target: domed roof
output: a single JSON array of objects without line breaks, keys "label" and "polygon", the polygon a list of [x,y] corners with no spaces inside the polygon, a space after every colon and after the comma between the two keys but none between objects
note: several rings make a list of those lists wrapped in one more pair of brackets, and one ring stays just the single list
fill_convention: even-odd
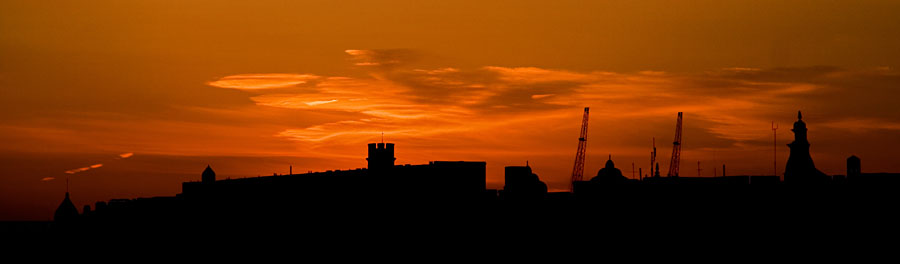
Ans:
[{"label": "domed roof", "polygon": [[609,159],[606,163],[605,167],[599,170],[596,176],[589,181],[593,182],[616,183],[627,181],[627,179],[622,173],[620,169],[615,168],[613,161],[611,159],[611,154]]},{"label": "domed roof", "polygon": [[605,165],[605,168],[615,168],[614,162],[611,159],[611,155],[610,155],[608,160]]},{"label": "domed roof", "polygon": [[54,221],[59,222],[70,222],[75,220],[79,215],[76,207],[71,201],[69,197],[69,193],[67,191],[64,199],[55,212],[54,217]]}]

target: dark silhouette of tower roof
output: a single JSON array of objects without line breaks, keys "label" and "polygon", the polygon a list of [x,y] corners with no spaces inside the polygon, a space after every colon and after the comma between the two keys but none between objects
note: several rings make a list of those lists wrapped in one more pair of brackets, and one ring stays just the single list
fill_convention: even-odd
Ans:
[{"label": "dark silhouette of tower roof", "polygon": [[66,223],[75,221],[78,218],[79,214],[75,205],[71,202],[69,192],[65,192],[65,197],[55,212],[54,217],[54,222]]},{"label": "dark silhouette of tower roof", "polygon": [[591,182],[604,183],[621,183],[627,181],[627,178],[622,174],[621,170],[615,168],[614,162],[611,159],[611,154],[608,160],[605,165],[605,167],[599,170],[596,176],[591,179]]},{"label": "dark silhouette of tower roof", "polygon": [[216,176],[215,172],[213,171],[209,165],[208,165],[202,173],[201,181],[205,183],[208,183],[215,182]]},{"label": "dark silhouette of tower roof", "polygon": [[784,176],[785,183],[799,184],[820,183],[827,182],[830,178],[816,168],[809,153],[810,145],[807,139],[807,130],[806,123],[802,121],[802,113],[798,110],[798,120],[794,123],[792,131],[795,136],[795,140],[788,145],[790,149],[790,155],[786,165]]}]

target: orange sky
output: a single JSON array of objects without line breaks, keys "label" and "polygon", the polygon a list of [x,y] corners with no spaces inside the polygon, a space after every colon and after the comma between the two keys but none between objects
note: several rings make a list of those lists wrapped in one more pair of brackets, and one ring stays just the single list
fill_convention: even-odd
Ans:
[{"label": "orange sky", "polygon": [[366,143],[384,140],[397,143],[397,163],[421,164],[433,160],[488,161],[488,188],[502,188],[502,166],[530,164],[551,189],[565,189],[572,168],[583,106],[592,107],[585,176],[595,174],[609,155],[629,178],[632,164],[647,171],[651,138],[656,137],[661,168],[667,171],[677,111],[685,112],[681,175],[696,176],[698,160],[705,177],[726,162],[729,174],[772,174],[772,121],[778,123],[778,174],[782,173],[797,109],[804,111],[815,165],[828,174],[844,174],[846,156],[861,156],[864,172],[897,172],[900,141],[900,110],[895,99],[900,81],[900,22],[898,1],[484,1],[262,1],[56,1],[52,3],[0,0],[0,166],[0,220],[48,220],[63,196],[66,175],[71,176],[72,199],[78,207],[101,200],[176,194],[182,181],[196,180],[207,163],[223,178],[286,173],[290,164],[298,172],[365,167]]}]

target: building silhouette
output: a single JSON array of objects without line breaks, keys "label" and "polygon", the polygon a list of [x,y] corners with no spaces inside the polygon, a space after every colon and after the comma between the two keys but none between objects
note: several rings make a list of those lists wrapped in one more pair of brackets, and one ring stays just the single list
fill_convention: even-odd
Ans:
[{"label": "building silhouette", "polygon": [[68,224],[76,222],[79,218],[79,214],[77,209],[70,199],[69,192],[66,192],[63,200],[56,210],[54,214],[54,222],[61,224]]},{"label": "building silhouette", "polygon": [[[900,183],[900,173],[863,173],[861,169],[861,159],[854,155],[853,155],[847,159],[847,168],[846,183],[849,185],[863,185],[884,187],[888,188],[892,188]],[[837,177],[842,175],[836,175],[835,181],[837,182]]]},{"label": "building silhouette", "polygon": [[806,124],[802,119],[802,113],[798,110],[798,121],[794,123],[792,131],[794,134],[794,141],[787,146],[790,148],[790,155],[785,168],[784,177],[784,182],[788,184],[819,184],[826,183],[831,179],[827,175],[816,169],[810,154],[810,144],[807,139],[807,129]]},{"label": "building silhouette", "polygon": [[627,182],[628,180],[622,173],[620,169],[616,168],[615,167],[614,163],[611,159],[611,155],[610,155],[603,168],[598,171],[596,176],[590,179],[591,182],[599,184],[621,184]]},{"label": "building silhouette", "polygon": [[500,195],[503,200],[514,201],[532,201],[544,199],[548,192],[548,189],[546,184],[540,180],[537,174],[533,173],[531,167],[526,164],[526,166],[507,166],[504,168],[505,172],[505,185]]},{"label": "building silhouette", "polygon": [[395,145],[391,143],[368,143],[367,168],[217,180],[215,171],[208,165],[201,173],[198,181],[182,182],[182,192],[172,196],[112,200],[96,202],[93,209],[86,204],[81,215],[67,193],[54,214],[54,225],[58,230],[78,228],[114,230],[130,230],[147,227],[170,228],[203,228],[216,231],[233,229],[232,223],[250,224],[251,229],[266,226],[282,227],[298,225],[307,226],[388,226],[404,219],[421,219],[423,214],[463,217],[468,221],[505,213],[503,205],[512,204],[514,208],[547,209],[547,204],[569,209],[572,204],[581,210],[626,211],[641,207],[641,213],[671,210],[673,204],[701,212],[715,212],[733,205],[749,205],[753,208],[776,206],[797,192],[784,192],[783,184],[831,184],[821,189],[842,188],[841,201],[857,201],[854,206],[873,201],[886,201],[900,198],[895,192],[871,192],[846,186],[889,189],[900,183],[900,173],[862,173],[860,159],[854,155],[847,159],[847,175],[828,176],[816,169],[810,156],[806,125],[798,111],[798,120],[794,125],[795,140],[789,145],[791,151],[783,181],[777,176],[658,177],[658,163],[653,177],[629,179],[616,167],[610,156],[596,176],[587,181],[574,181],[572,192],[548,192],[548,187],[527,163],[523,166],[508,166],[504,168],[504,188],[499,191],[486,189],[486,161],[435,161],[418,165],[395,165]]},{"label": "building silhouette", "polygon": [[211,184],[215,182],[216,180],[216,175],[212,168],[208,165],[204,170],[201,175],[201,182],[205,184]]},{"label": "building silhouette", "polygon": [[366,159],[368,162],[368,171],[375,173],[381,173],[389,171],[394,165],[396,159],[394,156],[394,143],[370,143],[368,146],[368,156]]}]

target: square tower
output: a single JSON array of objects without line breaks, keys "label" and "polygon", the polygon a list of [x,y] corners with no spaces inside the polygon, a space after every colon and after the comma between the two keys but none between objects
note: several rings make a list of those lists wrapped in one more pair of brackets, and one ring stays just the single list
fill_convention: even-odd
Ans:
[{"label": "square tower", "polygon": [[367,159],[368,163],[368,169],[371,171],[385,171],[393,168],[396,159],[394,156],[394,143],[369,143],[368,146],[368,155]]}]

